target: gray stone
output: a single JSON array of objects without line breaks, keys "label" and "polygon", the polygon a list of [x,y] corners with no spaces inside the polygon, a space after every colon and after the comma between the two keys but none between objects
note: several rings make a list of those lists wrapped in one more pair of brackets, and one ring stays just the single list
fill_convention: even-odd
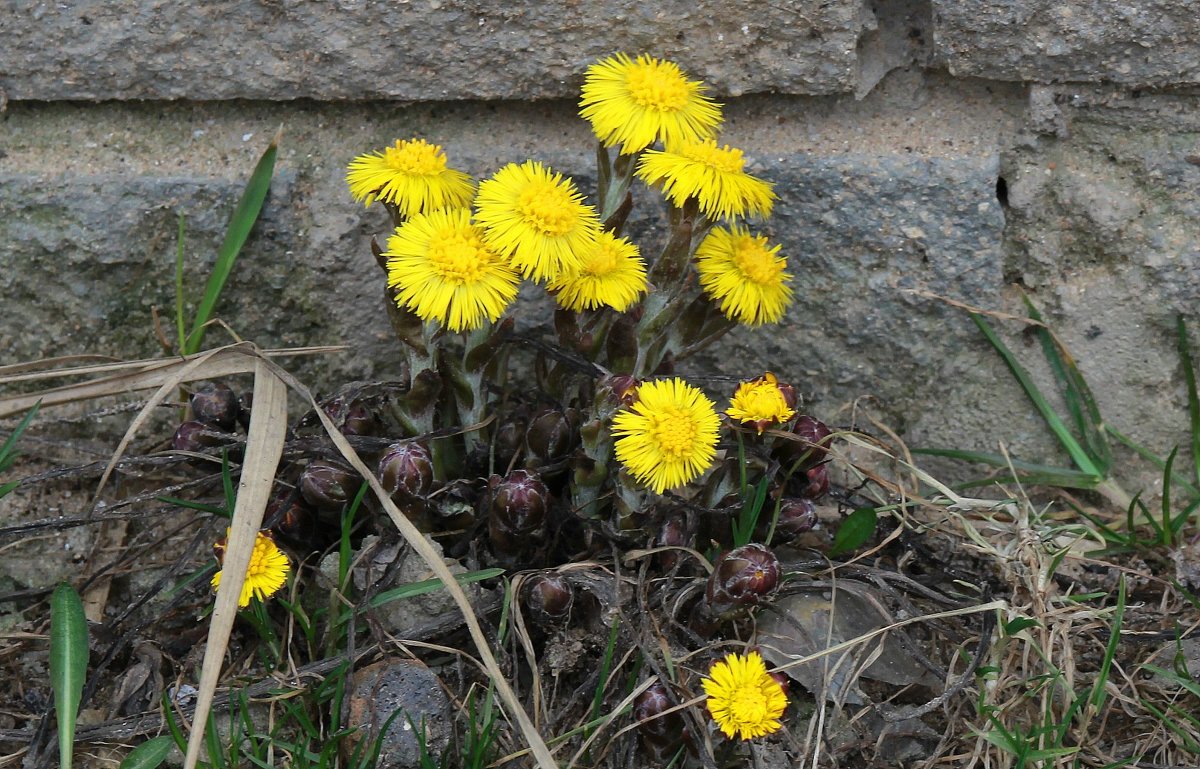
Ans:
[{"label": "gray stone", "polygon": [[535,99],[573,97],[586,65],[618,50],[670,57],[723,94],[763,91],[820,94],[853,89],[856,45],[863,17],[858,0],[798,0],[784,4],[748,0],[674,0],[650,4],[625,0],[591,3],[444,0],[371,4],[356,0],[333,3],[267,2],[166,3],[159,0],[143,0],[115,5],[97,0],[63,4],[22,0],[0,9],[0,28],[7,30],[0,52],[0,88],[13,100],[191,99],[344,100],[381,99],[437,101],[469,99]]},{"label": "gray stone", "polygon": [[348,759],[357,749],[368,755],[382,732],[378,762],[374,765],[380,769],[408,769],[422,766],[420,743],[417,730],[422,730],[428,755],[437,763],[449,743],[453,727],[450,701],[436,675],[420,661],[408,659],[386,659],[354,672],[344,707],[343,725],[358,730],[343,742],[344,757]]},{"label": "gray stone", "polygon": [[933,0],[935,60],[947,66],[952,74],[996,79],[1044,82],[1114,83],[1142,87],[1165,87],[1200,83],[1200,20],[1194,3],[1181,0],[1150,0],[1114,3],[1110,0],[1029,0],[999,3],[992,0]]}]

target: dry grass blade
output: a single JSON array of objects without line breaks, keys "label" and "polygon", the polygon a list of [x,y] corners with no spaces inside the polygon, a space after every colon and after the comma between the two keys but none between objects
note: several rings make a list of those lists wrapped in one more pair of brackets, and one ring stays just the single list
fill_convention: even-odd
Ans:
[{"label": "dry grass blade", "polygon": [[[442,581],[444,588],[455,602],[463,616],[480,658],[511,718],[515,720],[540,769],[558,769],[549,749],[503,674],[491,650],[468,597],[439,554],[425,537],[396,506],[373,472],[362,460],[337,427],[303,384],[274,364],[264,361],[291,387],[305,398],[319,419],[333,444],[358,474],[368,482],[372,492],[405,539]],[[184,769],[193,769],[190,764]]]},{"label": "dry grass blade", "polygon": [[223,576],[216,598],[198,686],[199,690],[184,767],[194,769],[197,762],[228,642],[236,616],[239,598],[256,539],[269,498],[286,437],[287,423],[287,389],[267,360],[259,356],[255,365],[254,402],[234,512],[223,567]]},{"label": "dry grass blade", "polygon": [[[99,378],[84,382],[56,387],[37,392],[0,398],[0,419],[25,412],[41,399],[44,407],[161,387],[164,382],[175,375],[178,368],[198,356],[190,358],[147,359],[122,363],[79,367],[39,372],[35,374],[16,374],[0,377],[0,386],[17,382],[39,379],[106,374]],[[211,358],[202,378],[214,378],[255,371],[255,360],[258,356],[275,357],[322,354],[339,351],[345,348],[337,346],[292,348],[260,351],[253,344],[242,342],[200,354]]]}]

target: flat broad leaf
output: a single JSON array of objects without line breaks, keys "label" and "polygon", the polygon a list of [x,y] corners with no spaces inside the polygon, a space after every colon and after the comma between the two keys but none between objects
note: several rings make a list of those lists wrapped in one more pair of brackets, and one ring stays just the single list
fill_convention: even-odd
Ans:
[{"label": "flat broad leaf", "polygon": [[851,551],[856,549],[869,540],[875,531],[877,523],[877,513],[873,507],[864,507],[855,510],[849,514],[835,535],[829,554],[831,556]]}]

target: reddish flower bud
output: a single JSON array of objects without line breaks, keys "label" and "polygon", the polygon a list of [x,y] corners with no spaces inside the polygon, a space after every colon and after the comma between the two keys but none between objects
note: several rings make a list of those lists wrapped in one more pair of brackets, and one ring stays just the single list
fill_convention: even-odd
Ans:
[{"label": "reddish flower bud", "polygon": [[608,388],[621,406],[632,406],[636,401],[636,391],[640,383],[634,376],[620,374],[610,377],[601,384]]},{"label": "reddish flower bud", "polygon": [[488,531],[494,549],[499,556],[515,556],[524,552],[533,541],[540,539],[544,532],[550,497],[548,489],[537,474],[524,470],[515,470],[502,480],[494,476],[492,480],[493,489],[488,518]]},{"label": "reddish flower bud", "polygon": [[207,423],[217,427],[222,431],[231,432],[236,426],[240,409],[237,397],[229,386],[218,381],[202,384],[192,395],[190,401],[193,418],[197,421]]},{"label": "reddish flower bud", "polygon": [[780,437],[778,447],[780,458],[785,470],[789,470],[799,461],[799,469],[807,469],[824,461],[828,454],[829,437],[832,433],[829,427],[814,417],[807,415],[797,417],[790,431],[796,438],[788,439]]},{"label": "reddish flower bud", "polygon": [[197,421],[187,421],[180,424],[172,439],[172,446],[175,451],[202,452],[207,448],[220,445],[225,442],[215,426]]},{"label": "reddish flower bud", "polygon": [[574,595],[570,584],[557,574],[535,576],[529,580],[525,594],[526,604],[533,614],[544,621],[554,621],[566,618],[572,608]]},{"label": "reddish flower bud", "polygon": [[307,504],[297,491],[284,487],[271,498],[264,514],[265,526],[275,532],[282,538],[298,545],[312,546],[317,533],[317,518],[315,513]]},{"label": "reddish flower bud", "polygon": [[756,605],[776,590],[780,575],[779,561],[772,551],[761,544],[751,543],[727,552],[717,559],[707,584],[706,597],[709,610],[716,616],[727,616],[739,609]]},{"label": "reddish flower bud", "polygon": [[352,470],[340,463],[328,460],[314,460],[306,467],[300,478],[299,487],[304,498],[307,502],[320,510],[338,511],[342,509],[353,497],[359,488],[360,480]]},{"label": "reddish flower bud", "polygon": [[394,498],[398,495],[406,494],[422,498],[431,491],[433,483],[433,465],[430,453],[424,445],[415,441],[407,441],[393,444],[386,449],[379,460],[378,473],[383,488]]},{"label": "reddish flower bud", "polygon": [[677,711],[661,715],[676,705],[671,700],[664,683],[657,681],[635,699],[633,714],[639,725],[639,733],[644,745],[657,762],[666,759],[676,751],[683,739],[685,729],[681,713]]},{"label": "reddish flower bud", "polygon": [[[684,518],[678,515],[667,515],[662,522],[655,540],[655,547],[684,547],[689,545]],[[679,553],[674,551],[667,551],[657,554],[658,561],[664,569],[673,569],[679,558]]]},{"label": "reddish flower bud", "polygon": [[322,404],[322,408],[332,421],[337,425],[340,432],[347,436],[370,436],[377,433],[379,426],[379,422],[375,413],[361,399],[353,399],[347,404],[342,396],[338,396]]},{"label": "reddish flower bud", "polygon": [[[812,529],[817,521],[816,507],[812,499],[789,497],[783,499],[779,509],[779,514],[775,524],[774,541],[781,542],[787,542]],[[764,538],[770,525],[770,519],[765,510],[760,519],[756,532],[760,531]]]},{"label": "reddish flower bud", "polygon": [[807,482],[801,490],[802,496],[812,499],[818,499],[823,496],[829,491],[830,483],[828,472],[828,464],[820,464],[805,471]]}]

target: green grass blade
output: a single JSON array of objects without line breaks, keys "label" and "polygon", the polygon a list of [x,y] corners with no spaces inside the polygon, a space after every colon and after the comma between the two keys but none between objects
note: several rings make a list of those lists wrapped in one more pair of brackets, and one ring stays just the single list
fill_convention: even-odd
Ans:
[{"label": "green grass blade", "polygon": [[[368,605],[373,608],[380,606],[393,601],[414,597],[430,593],[442,588],[442,582],[440,578],[434,578],[412,583],[382,592],[369,601]],[[455,580],[458,584],[463,585],[494,578],[504,574],[504,569],[493,567],[481,570],[466,572],[455,575]]]},{"label": "green grass blade", "polygon": [[[1105,431],[1123,445],[1133,451],[1140,457],[1152,464],[1160,470],[1164,470],[1166,466],[1165,460],[1134,441],[1110,425],[1105,425]],[[1188,494],[1194,497],[1200,497],[1200,487],[1189,482],[1187,478],[1177,474],[1172,474],[1172,481],[1177,487],[1181,487],[1186,490]]]},{"label": "green grass blade", "polygon": [[79,595],[70,585],[63,583],[54,591],[51,600],[50,657],[50,675],[55,697],[60,751],[60,766],[64,769],[71,769],[74,738],[79,705],[86,676],[88,657],[88,644],[87,623]]},{"label": "green grass blade", "polygon": [[1173,547],[1175,543],[1175,532],[1172,528],[1171,499],[1171,485],[1172,469],[1178,450],[1177,445],[1168,456],[1163,473],[1164,480],[1161,498],[1161,509],[1162,531],[1164,538],[1163,544],[1168,547]]},{"label": "green grass blade", "polygon": [[1044,325],[1034,327],[1045,357],[1062,388],[1065,400],[1079,433],[1082,437],[1090,456],[1096,463],[1103,475],[1107,475],[1112,463],[1111,450],[1103,430],[1103,421],[1094,397],[1072,356],[1044,324],[1044,319],[1027,296],[1022,296],[1030,318]]},{"label": "green grass blade", "polygon": [[119,769],[155,769],[163,763],[175,744],[173,738],[169,735],[161,735],[143,743],[129,753],[121,763]]},{"label": "green grass blade", "polygon": [[272,180],[278,147],[281,135],[277,134],[259,160],[246,186],[229,224],[212,272],[209,277],[184,348],[184,354],[193,354],[199,350],[205,333],[205,328],[212,315],[219,297],[250,232],[260,213]]},{"label": "green grass blade", "polygon": [[[938,456],[983,464],[1006,469],[1010,467],[1018,472],[1021,480],[1030,483],[1061,486],[1067,488],[1094,489],[1103,478],[1076,470],[1020,460],[995,453],[935,448],[912,449],[913,454]],[[1001,482],[1001,478],[985,479],[982,484]],[[971,485],[981,485],[979,482]]]},{"label": "green grass blade", "polygon": [[1100,470],[1053,409],[1013,354],[979,313],[972,313],[971,317],[992,346],[1001,356],[1011,372],[1063,447],[1071,457],[1080,471],[1093,476],[1102,477]]},{"label": "green grass blade", "polygon": [[1098,713],[1103,705],[1106,695],[1105,689],[1111,670],[1113,660],[1120,640],[1120,636],[1126,604],[1126,582],[1123,574],[1119,582],[1116,609],[1113,617],[1110,635],[1100,670],[1095,680],[1089,700],[1089,705],[1093,711]]},{"label": "green grass blade", "polygon": [[10,468],[17,455],[16,444],[21,436],[29,426],[39,410],[41,405],[40,399],[26,414],[0,448],[0,471],[4,471]]},{"label": "green grass blade", "polygon": [[1192,462],[1196,483],[1200,487],[1200,394],[1198,394],[1195,370],[1190,350],[1189,340],[1186,325],[1182,315],[1177,317],[1178,350],[1186,384],[1188,399]]}]

